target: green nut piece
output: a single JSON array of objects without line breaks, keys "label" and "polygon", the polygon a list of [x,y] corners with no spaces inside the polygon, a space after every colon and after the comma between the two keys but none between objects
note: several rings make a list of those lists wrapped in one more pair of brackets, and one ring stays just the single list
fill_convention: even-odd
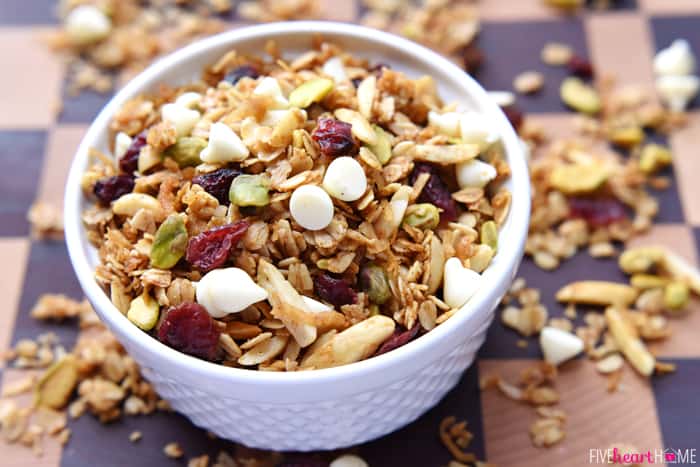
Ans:
[{"label": "green nut piece", "polygon": [[150,254],[151,266],[162,269],[170,269],[180,260],[185,253],[188,241],[188,234],[182,217],[176,214],[171,214],[160,226],[156,232]]},{"label": "green nut piece", "polygon": [[368,145],[369,148],[377,158],[382,165],[388,163],[392,156],[392,151],[390,135],[382,128],[377,125],[372,125],[373,128],[377,137],[377,142],[372,145]]},{"label": "green nut piece", "polygon": [[491,220],[483,223],[480,230],[480,237],[481,243],[489,246],[494,252],[497,251],[498,243],[498,227],[495,221]]},{"label": "green nut piece", "polygon": [[656,144],[648,144],[643,147],[641,151],[639,166],[642,171],[647,174],[652,174],[664,167],[670,165],[672,162],[672,156],[669,149],[663,146]]},{"label": "green nut piece", "polygon": [[664,258],[664,252],[658,248],[654,247],[638,247],[636,248],[631,248],[622,253],[619,258],[619,266],[625,273],[629,274],[644,273],[648,271]]},{"label": "green nut piece", "polygon": [[131,301],[127,315],[127,317],[131,322],[144,331],[148,331],[154,328],[159,318],[159,306],[158,302],[145,292]]},{"label": "green nut piece", "polygon": [[665,307],[671,310],[680,310],[686,307],[689,301],[689,294],[690,296],[689,287],[684,282],[675,281],[668,283],[664,289],[664,294],[663,299]]},{"label": "green nut piece", "polygon": [[313,103],[321,100],[333,89],[334,83],[332,80],[324,78],[317,78],[306,82],[299,86],[290,93],[289,98],[289,102],[292,107],[306,108]]},{"label": "green nut piece", "polygon": [[180,137],[175,143],[164,151],[164,155],[173,159],[180,167],[195,166],[201,164],[200,153],[207,145],[207,141],[202,138],[196,137]]},{"label": "green nut piece", "polygon": [[381,267],[373,263],[369,263],[362,268],[359,274],[359,283],[362,290],[366,292],[369,299],[373,304],[382,305],[391,297],[391,292],[388,279],[385,270]]},{"label": "green nut piece", "polygon": [[632,286],[638,289],[646,290],[656,288],[662,288],[666,286],[669,282],[667,278],[650,274],[638,273],[631,276],[630,282]]},{"label": "green nut piece", "polygon": [[438,208],[432,204],[428,203],[420,203],[409,206],[406,210],[403,220],[404,224],[421,229],[434,229],[439,225],[440,219],[440,213]]},{"label": "green nut piece", "polygon": [[597,92],[594,88],[586,84],[578,78],[572,77],[568,77],[562,83],[560,89],[560,96],[563,102],[569,107],[579,112],[589,114],[597,114],[601,109],[601,101]]},{"label": "green nut piece", "polygon": [[241,206],[265,206],[269,204],[269,190],[270,184],[268,178],[262,175],[239,175],[232,182],[229,192],[229,199],[234,205]]}]

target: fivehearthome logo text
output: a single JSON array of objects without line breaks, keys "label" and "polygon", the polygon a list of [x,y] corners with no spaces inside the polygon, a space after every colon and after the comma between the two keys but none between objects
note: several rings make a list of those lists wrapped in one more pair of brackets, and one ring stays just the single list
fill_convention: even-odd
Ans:
[{"label": "fivehearthome logo text", "polygon": [[590,448],[588,462],[591,464],[616,464],[625,465],[636,464],[640,465],[647,464],[665,464],[670,465],[674,464],[685,465],[697,464],[697,454],[695,448],[689,449],[675,449],[671,448],[659,449],[652,449],[644,451],[622,451],[616,447],[605,449]]}]

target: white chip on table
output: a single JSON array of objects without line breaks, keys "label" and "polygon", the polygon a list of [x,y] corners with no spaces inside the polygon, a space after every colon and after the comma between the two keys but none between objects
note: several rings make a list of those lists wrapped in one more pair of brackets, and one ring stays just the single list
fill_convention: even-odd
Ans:
[{"label": "white chip on table", "polygon": [[200,153],[200,158],[207,163],[215,163],[238,162],[243,161],[249,154],[249,150],[234,131],[227,125],[218,121],[212,125],[210,129],[208,144]]},{"label": "white chip on table", "polygon": [[584,345],[582,339],[572,333],[550,326],[546,326],[540,332],[540,344],[546,361],[556,366],[574,357],[583,351]]},{"label": "white chip on table", "polygon": [[334,208],[332,200],[326,191],[319,186],[311,185],[302,185],[296,189],[292,194],[289,205],[290,213],[296,222],[304,228],[310,230],[321,230],[328,226],[332,220],[334,213]]},{"label": "white chip on table", "polygon": [[654,71],[657,75],[668,76],[682,76],[692,74],[695,70],[695,57],[688,42],[683,39],[677,39],[667,48],[661,50],[655,55],[653,63]]},{"label": "white chip on table", "polygon": [[175,103],[164,104],[161,110],[161,116],[163,120],[171,123],[175,128],[178,136],[188,136],[199,120],[201,114],[197,111]]},{"label": "white chip on table", "polygon": [[656,82],[656,88],[662,100],[668,105],[670,109],[676,112],[681,112],[685,110],[688,105],[695,97],[700,89],[700,78],[691,75],[685,76],[660,76]]},{"label": "white chip on table", "polygon": [[232,313],[236,313],[242,311],[251,305],[266,299],[268,295],[266,290],[257,285],[246,272],[239,268],[231,267],[232,268],[215,269],[205,274],[196,285],[196,299],[208,312],[213,318],[220,318]]},{"label": "white chip on table", "polygon": [[332,196],[343,201],[354,201],[360,198],[365,193],[367,186],[367,179],[363,168],[353,157],[343,156],[335,159],[331,162],[326,170],[322,184],[324,189]]},{"label": "white chip on table", "polygon": [[515,96],[512,92],[506,91],[489,91],[488,94],[491,99],[500,107],[509,107],[515,103]]},{"label": "white chip on table", "polygon": [[95,6],[86,4],[78,6],[69,12],[65,19],[64,24],[65,30],[69,38],[73,43],[81,45],[87,45],[101,40],[108,36],[112,28],[112,24],[110,18],[99,8]]}]

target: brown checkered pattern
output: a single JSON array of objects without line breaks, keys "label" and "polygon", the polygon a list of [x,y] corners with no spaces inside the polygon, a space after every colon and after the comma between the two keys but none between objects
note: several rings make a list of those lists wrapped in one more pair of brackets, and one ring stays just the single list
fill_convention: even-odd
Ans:
[{"label": "brown checkered pattern", "polygon": [[[515,346],[519,336],[495,322],[478,361],[445,400],[418,421],[396,433],[356,449],[373,466],[445,466],[450,458],[437,439],[437,425],[445,415],[466,419],[476,436],[471,446],[478,456],[502,466],[589,466],[589,450],[620,442],[632,444],[643,450],[662,448],[697,448],[700,437],[700,408],[697,397],[700,374],[700,304],[695,300],[689,318],[672,322],[674,338],[653,348],[658,355],[678,364],[678,373],[649,382],[627,370],[620,391],[610,396],[605,391],[605,382],[586,361],[568,362],[557,384],[562,394],[562,406],[569,414],[566,441],[549,450],[533,449],[526,431],[534,416],[532,409],[514,403],[493,392],[479,393],[478,376],[496,372],[513,378],[540,355],[538,343],[531,341],[525,350]],[[4,267],[0,282],[0,351],[19,339],[52,329],[70,346],[76,335],[70,327],[37,323],[27,315],[36,298],[44,292],[62,292],[80,299],[82,293],[73,275],[63,244],[31,241],[24,213],[35,199],[59,203],[73,151],[93,117],[110,97],[87,93],[78,98],[66,98],[60,114],[58,104],[64,96],[64,68],[41,43],[41,35],[55,26],[53,0],[0,0],[0,54],[4,68],[0,76],[0,161],[0,257]],[[612,12],[589,12],[577,17],[564,17],[544,6],[542,0],[481,0],[483,26],[479,44],[488,54],[478,78],[487,89],[508,89],[514,75],[527,69],[541,70],[548,77],[544,91],[535,97],[520,97],[518,104],[555,134],[566,134],[572,115],[559,103],[558,84],[566,72],[544,66],[538,58],[543,43],[554,40],[571,44],[579,54],[590,57],[599,71],[614,73],[624,82],[653,86],[651,57],[677,37],[686,37],[700,54],[700,0],[622,0]],[[89,416],[70,422],[74,437],[65,448],[49,443],[41,460],[20,447],[3,447],[1,466],[154,466],[174,464],[160,452],[166,442],[178,440],[190,456],[236,448],[232,443],[212,440],[177,414],[159,414],[153,417],[131,418],[104,428]],[[700,158],[696,152],[700,134],[700,113],[694,103],[689,126],[666,141],[672,147],[677,163],[668,173],[673,181],[671,189],[659,194],[662,208],[657,227],[634,243],[662,242],[696,263],[700,244]],[[542,272],[526,259],[520,271],[530,284],[542,289],[544,302],[555,317],[564,310],[552,300],[554,291],[566,282],[580,278],[624,279],[612,260],[594,260],[583,253],[554,273]],[[328,20],[357,21],[364,10],[359,0],[321,0]],[[133,446],[127,439],[132,430],[144,431],[144,440]],[[4,382],[17,376],[16,370],[0,368]],[[233,13],[231,25],[240,23]]]}]

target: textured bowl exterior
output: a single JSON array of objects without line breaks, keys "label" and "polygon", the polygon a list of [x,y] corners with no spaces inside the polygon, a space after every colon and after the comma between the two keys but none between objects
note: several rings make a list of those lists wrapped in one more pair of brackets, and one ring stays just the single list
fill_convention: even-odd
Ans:
[{"label": "textured bowl exterior", "polygon": [[[196,43],[158,61],[119,92],[92,124],[78,150],[69,175],[64,208],[67,244],[72,263],[84,292],[101,318],[139,364],[160,395],[195,424],[224,438],[265,449],[302,451],[334,449],[371,440],[394,431],[411,422],[432,407],[456,384],[484,341],[496,307],[515,275],[522,256],[528,225],[530,196],[527,168],[520,143],[505,117],[480,86],[450,62],[425,48],[395,36],[358,26],[327,22],[296,22],[270,24],[235,30]],[[223,367],[182,354],[162,344],[133,325],[116,309],[94,279],[97,254],[86,238],[80,217],[86,202],[79,187],[81,176],[87,164],[89,147],[108,151],[109,120],[114,113],[126,100],[156,87],[158,83],[181,84],[197,78],[202,68],[232,48],[259,53],[268,39],[276,39],[285,52],[300,53],[308,48],[313,34],[321,34],[352,52],[413,75],[430,74],[435,78],[440,93],[449,102],[459,102],[461,109],[481,111],[496,124],[500,132],[512,174],[507,184],[513,196],[511,211],[499,234],[499,252],[483,275],[484,287],[453,317],[427,334],[392,352],[347,366],[313,371],[284,373],[262,372]]]}]

